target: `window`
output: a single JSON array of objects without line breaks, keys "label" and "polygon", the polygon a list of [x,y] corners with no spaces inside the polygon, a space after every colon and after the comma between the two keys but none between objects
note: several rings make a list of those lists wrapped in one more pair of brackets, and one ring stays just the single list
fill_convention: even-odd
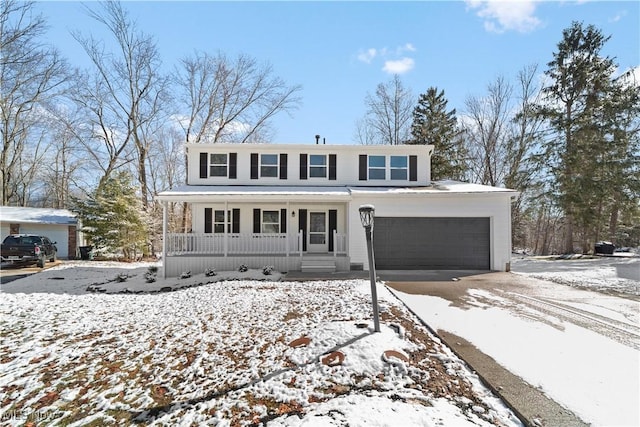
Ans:
[{"label": "window", "polygon": [[368,175],[369,179],[374,180],[386,180],[386,156],[368,156]]},{"label": "window", "polygon": [[228,159],[228,154],[210,154],[210,160],[209,175],[213,177],[227,177]]},{"label": "window", "polygon": [[309,155],[309,177],[314,178],[327,178],[327,155]]},{"label": "window", "polygon": [[261,233],[280,233],[280,211],[273,211],[263,210],[262,213],[262,218]]},{"label": "window", "polygon": [[225,211],[221,209],[215,210],[212,208],[205,208],[204,211],[205,216],[204,217],[205,222],[204,227],[204,232],[209,233],[224,234],[226,229],[226,233],[240,233],[240,209],[236,208],[228,210],[226,218],[225,217]]},{"label": "window", "polygon": [[227,222],[225,219],[224,210],[215,210],[214,215],[214,225],[213,229],[214,233],[225,233],[225,223],[227,226],[227,232],[230,233],[231,231],[231,221],[230,223],[231,215],[231,211],[227,211]]},{"label": "window", "polygon": [[408,161],[406,156],[390,156],[390,180],[407,180],[408,172]]},{"label": "window", "polygon": [[278,154],[260,154],[260,177],[278,177]]}]

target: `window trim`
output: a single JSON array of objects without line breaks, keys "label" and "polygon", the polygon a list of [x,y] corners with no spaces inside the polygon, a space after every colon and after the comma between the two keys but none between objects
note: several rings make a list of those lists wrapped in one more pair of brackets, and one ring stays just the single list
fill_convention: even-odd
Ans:
[{"label": "window trim", "polygon": [[[224,178],[228,177],[229,173],[229,157],[230,157],[229,153],[209,153],[208,160],[208,176],[216,178]],[[225,163],[213,163],[213,156],[225,156]],[[225,171],[224,175],[213,174],[212,172],[214,167],[219,168],[224,167],[224,171]]]},{"label": "window trim", "polygon": [[[279,178],[280,174],[280,157],[278,154],[266,153],[259,153],[258,164],[259,178]],[[275,164],[263,164],[263,156],[275,156]],[[275,175],[269,176],[263,174],[263,167],[273,168],[275,171]]]},{"label": "window trim", "polygon": [[[327,154],[310,154],[308,158],[308,175],[307,175],[309,179],[314,178],[323,179],[327,179],[328,177],[329,162],[328,160],[329,158]],[[315,157],[321,157],[324,159],[324,163],[321,165],[316,165],[312,164],[312,159]],[[324,174],[320,176],[315,176],[312,174],[312,170],[316,170],[319,169],[324,169]]]},{"label": "window trim", "polygon": [[[389,179],[393,181],[408,181],[409,175],[409,155],[389,155]],[[393,167],[392,162],[394,157],[397,158],[405,158],[405,167]],[[404,178],[393,178],[393,171],[398,171],[400,170],[404,170],[405,174]]]},{"label": "window trim", "polygon": [[[281,210],[272,210],[262,209],[260,215],[260,234],[281,234]],[[276,218],[276,222],[269,222],[265,221],[266,214],[275,214]],[[274,226],[275,224],[277,231],[273,232],[274,231],[265,231],[265,225]]]},{"label": "window trim", "polygon": [[[383,181],[387,179],[387,155],[368,155],[367,160],[367,174],[368,180],[372,180]],[[384,166],[371,166],[371,158],[380,158],[384,159]],[[384,175],[382,178],[372,178],[371,175],[372,170],[377,171],[383,170]]]}]

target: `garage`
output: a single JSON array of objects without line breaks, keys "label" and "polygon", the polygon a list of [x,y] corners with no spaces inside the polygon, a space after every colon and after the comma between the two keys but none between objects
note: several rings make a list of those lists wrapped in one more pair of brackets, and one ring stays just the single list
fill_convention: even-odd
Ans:
[{"label": "garage", "polygon": [[375,217],[373,236],[376,268],[380,270],[435,269],[491,270],[490,218],[486,217],[445,217],[441,218],[431,217]]}]

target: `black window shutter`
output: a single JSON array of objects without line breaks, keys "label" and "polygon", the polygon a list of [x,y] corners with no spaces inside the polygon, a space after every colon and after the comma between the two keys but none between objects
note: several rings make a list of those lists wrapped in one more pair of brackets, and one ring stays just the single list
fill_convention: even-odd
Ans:
[{"label": "black window shutter", "polygon": [[279,164],[280,170],[280,179],[287,179],[287,155],[286,153],[284,154],[280,154],[280,166]]},{"label": "black window shutter", "polygon": [[230,153],[229,156],[229,162],[228,169],[229,167],[228,177],[231,179],[237,179],[237,153]]},{"label": "black window shutter", "polygon": [[208,176],[208,153],[200,153],[200,178],[207,178]]},{"label": "black window shutter", "polygon": [[307,154],[300,154],[300,179],[302,180],[306,180],[307,178]]},{"label": "black window shutter", "polygon": [[367,179],[367,155],[359,155],[359,180],[364,181],[368,180]]},{"label": "black window shutter", "polygon": [[261,213],[260,209],[253,209],[253,233],[260,233],[261,231]]},{"label": "black window shutter", "polygon": [[329,180],[336,180],[337,176],[336,166],[337,160],[337,156],[334,154],[330,154],[329,157]]},{"label": "black window shutter", "polygon": [[328,251],[333,253],[334,249],[334,237],[333,232],[338,229],[337,228],[337,210],[329,210],[329,219],[328,217],[329,225],[329,242]]},{"label": "black window shutter", "polygon": [[281,209],[280,214],[280,233],[287,233],[287,210],[285,209]]},{"label": "black window shutter", "polygon": [[211,208],[205,208],[205,217],[204,222],[205,220],[204,228],[204,232],[207,233],[212,233],[213,229],[213,209]]},{"label": "black window shutter", "polygon": [[300,208],[298,217],[299,219],[299,228],[302,232],[303,247],[302,250],[305,251],[307,250],[307,210],[305,209],[301,209]]},{"label": "black window shutter", "polygon": [[409,180],[412,181],[417,181],[417,156],[413,155],[412,155],[410,156],[409,157]]},{"label": "black window shutter", "polygon": [[232,209],[232,233],[240,233],[240,209],[236,208]]},{"label": "black window shutter", "polygon": [[250,176],[251,179],[258,179],[258,154],[256,153],[251,153]]}]

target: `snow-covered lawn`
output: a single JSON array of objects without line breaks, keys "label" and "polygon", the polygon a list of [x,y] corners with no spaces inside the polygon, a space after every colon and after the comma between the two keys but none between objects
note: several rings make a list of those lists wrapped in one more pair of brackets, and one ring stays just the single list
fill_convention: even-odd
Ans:
[{"label": "snow-covered lawn", "polygon": [[[382,332],[373,334],[368,281],[274,282],[245,279],[212,283],[204,276],[147,283],[142,279],[148,268],[135,265],[126,271],[112,264],[89,266],[71,263],[64,268],[56,268],[3,285],[0,295],[0,408],[3,424],[20,425],[28,419],[54,425],[152,424],[157,425],[247,425],[263,423],[270,426],[381,425],[521,425],[501,401],[492,395],[452,352],[435,337],[385,288],[379,284]],[[110,286],[121,272],[127,273],[126,285],[132,293],[145,286],[149,290],[188,285],[186,289],[170,292],[138,294],[109,294],[85,292],[90,285]],[[310,338],[307,345],[291,346],[300,337]]]},{"label": "snow-covered lawn", "polygon": [[515,257],[512,261],[512,271],[518,274],[549,281],[577,288],[586,289],[609,293],[619,293],[640,296],[640,257],[633,253],[616,253],[616,256],[606,257],[587,257],[571,259],[560,259],[556,257]]}]

